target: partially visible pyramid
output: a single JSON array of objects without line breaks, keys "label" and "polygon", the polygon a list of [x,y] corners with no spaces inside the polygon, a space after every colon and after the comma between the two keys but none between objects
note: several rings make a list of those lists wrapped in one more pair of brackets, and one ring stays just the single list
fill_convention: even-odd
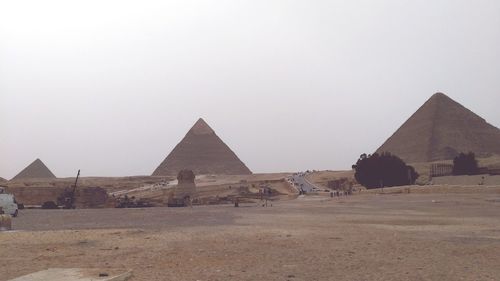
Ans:
[{"label": "partially visible pyramid", "polygon": [[53,179],[57,177],[47,168],[47,167],[40,159],[36,159],[36,160],[24,169],[11,180],[24,179],[38,178],[41,179]]},{"label": "partially visible pyramid", "polygon": [[408,163],[427,162],[453,159],[459,152],[473,152],[480,157],[485,157],[495,154],[500,154],[500,129],[488,124],[485,120],[442,93],[436,93],[407,120],[376,152],[389,152],[398,156]]},{"label": "partially visible pyramid", "polygon": [[176,175],[182,170],[186,169],[191,170],[198,175],[205,174],[240,175],[252,173],[246,166],[237,156],[216,134],[204,120],[200,118],[194,125],[182,140],[156,169],[152,175],[157,176]]}]

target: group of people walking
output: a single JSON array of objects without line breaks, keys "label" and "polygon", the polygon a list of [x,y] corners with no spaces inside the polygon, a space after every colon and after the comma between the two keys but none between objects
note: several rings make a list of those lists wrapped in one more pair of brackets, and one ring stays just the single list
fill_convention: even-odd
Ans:
[{"label": "group of people walking", "polygon": [[352,190],[345,191],[335,190],[330,192],[330,197],[335,197],[348,196],[352,195]]}]

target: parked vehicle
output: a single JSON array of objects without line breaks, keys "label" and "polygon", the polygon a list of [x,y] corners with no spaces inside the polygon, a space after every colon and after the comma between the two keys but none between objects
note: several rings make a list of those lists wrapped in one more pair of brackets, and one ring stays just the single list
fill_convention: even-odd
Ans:
[{"label": "parked vehicle", "polygon": [[0,208],[2,208],[4,213],[7,214],[11,215],[15,218],[18,214],[18,206],[14,196],[11,194],[0,194]]}]

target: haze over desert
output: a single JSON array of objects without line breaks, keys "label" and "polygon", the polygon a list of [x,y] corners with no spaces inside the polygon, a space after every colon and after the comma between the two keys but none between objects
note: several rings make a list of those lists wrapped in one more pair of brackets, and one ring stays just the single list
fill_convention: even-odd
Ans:
[{"label": "haze over desert", "polygon": [[0,281],[55,281],[272,280],[295,281],[423,280],[456,281],[500,280],[500,116],[498,112],[500,84],[500,3],[493,1],[470,1],[406,2],[386,0],[336,1],[84,1],[26,1],[0,2]]}]

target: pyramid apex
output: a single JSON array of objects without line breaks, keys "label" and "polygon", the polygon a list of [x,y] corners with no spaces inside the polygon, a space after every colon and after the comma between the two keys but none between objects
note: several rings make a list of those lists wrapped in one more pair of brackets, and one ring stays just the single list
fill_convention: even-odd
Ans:
[{"label": "pyramid apex", "polygon": [[205,126],[208,126],[207,122],[202,118],[201,117],[196,121],[195,125],[197,124]]},{"label": "pyramid apex", "polygon": [[192,133],[198,135],[210,134],[214,134],[215,133],[211,127],[207,124],[203,118],[199,118],[197,121],[190,130],[189,133]]},{"label": "pyramid apex", "polygon": [[429,100],[442,99],[446,99],[453,100],[450,97],[445,94],[441,92],[436,92],[436,93],[432,95],[429,99]]},{"label": "pyramid apex", "polygon": [[436,92],[436,93],[432,95],[422,107],[433,108],[431,107],[438,108],[435,110],[444,110],[449,107],[458,104],[457,102],[445,94],[441,92]]},{"label": "pyramid apex", "polygon": [[452,99],[445,94],[441,92],[438,92],[434,94],[429,98],[430,102],[432,100],[443,99],[447,99],[451,100]]},{"label": "pyramid apex", "polygon": [[445,96],[447,95],[442,92],[437,92],[432,96]]}]

